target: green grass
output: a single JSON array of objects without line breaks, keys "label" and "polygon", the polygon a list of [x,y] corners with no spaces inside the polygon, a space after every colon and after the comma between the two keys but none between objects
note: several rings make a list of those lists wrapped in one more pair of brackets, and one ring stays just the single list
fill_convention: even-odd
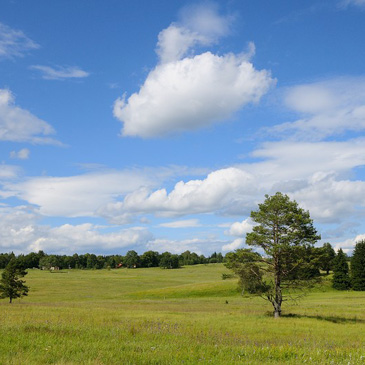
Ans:
[{"label": "green grass", "polygon": [[276,321],[270,314],[272,309],[269,303],[259,298],[242,298],[236,290],[237,279],[221,280],[222,273],[229,273],[222,264],[188,266],[178,270],[162,270],[158,268],[130,270],[71,270],[57,273],[29,270],[26,280],[31,289],[28,297],[16,301],[11,305],[5,300],[0,300],[0,364],[193,364],[197,363],[222,364],[258,364],[262,363],[281,364],[365,364],[365,292],[340,292],[330,289],[328,283],[310,293],[297,304],[284,303],[283,317]]}]

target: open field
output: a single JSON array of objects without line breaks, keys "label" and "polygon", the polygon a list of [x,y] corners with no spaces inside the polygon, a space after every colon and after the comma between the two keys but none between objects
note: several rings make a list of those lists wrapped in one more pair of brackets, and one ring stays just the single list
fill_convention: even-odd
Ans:
[{"label": "open field", "polygon": [[25,280],[31,289],[28,297],[16,301],[11,305],[5,300],[0,300],[0,364],[156,364],[209,363],[214,364],[263,363],[365,364],[365,292],[340,292],[331,290],[327,284],[311,293],[297,305],[284,303],[284,316],[276,321],[267,313],[272,311],[270,304],[259,298],[242,298],[236,290],[236,279],[222,280],[220,275],[229,271],[220,264],[187,266],[177,270],[163,270],[158,268],[129,270],[72,270],[53,273],[31,269]]}]

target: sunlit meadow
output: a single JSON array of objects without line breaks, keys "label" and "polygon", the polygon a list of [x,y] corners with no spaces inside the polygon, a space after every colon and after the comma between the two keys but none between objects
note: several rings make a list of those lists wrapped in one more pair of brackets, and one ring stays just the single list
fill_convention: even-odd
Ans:
[{"label": "sunlit meadow", "polygon": [[339,292],[331,289],[328,280],[297,303],[284,303],[282,318],[276,320],[271,316],[272,309],[269,304],[260,298],[242,297],[237,290],[236,278],[222,280],[222,274],[229,272],[222,264],[210,264],[184,267],[176,270],[164,270],[159,268],[106,270],[68,270],[52,273],[47,271],[29,270],[26,279],[30,289],[29,296],[10,304],[5,300],[0,300],[0,364],[174,364],[209,363],[214,364],[261,363],[365,364],[365,292]]}]

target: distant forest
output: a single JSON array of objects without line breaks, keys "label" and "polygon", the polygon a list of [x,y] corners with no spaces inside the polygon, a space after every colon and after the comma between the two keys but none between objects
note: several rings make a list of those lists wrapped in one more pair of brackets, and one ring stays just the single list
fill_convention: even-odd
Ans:
[{"label": "distant forest", "polygon": [[22,254],[17,256],[13,253],[0,253],[0,269],[4,269],[14,256],[24,269],[31,268],[37,268],[46,270],[69,269],[96,269],[127,268],[153,267],[170,268],[176,268],[187,265],[205,264],[212,263],[220,263],[224,261],[224,256],[220,253],[215,252],[211,255],[207,257],[188,251],[186,251],[178,255],[167,252],[160,254],[155,251],[148,251],[139,256],[136,251],[132,250],[127,252],[125,256],[121,255],[98,255],[86,253],[86,254],[75,254],[71,256],[63,255],[49,255],[40,250],[37,254],[33,252],[26,255]]}]

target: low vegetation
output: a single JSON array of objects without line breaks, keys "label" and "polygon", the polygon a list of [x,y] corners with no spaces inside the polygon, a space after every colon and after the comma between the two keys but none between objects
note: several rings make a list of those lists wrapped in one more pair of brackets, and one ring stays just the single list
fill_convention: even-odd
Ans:
[{"label": "low vegetation", "polygon": [[293,364],[311,363],[316,364],[363,364],[365,360],[365,311],[365,292],[355,291],[336,291],[331,286],[331,275],[325,276],[321,286],[314,288],[298,305],[291,303],[286,305],[279,320],[272,319],[271,305],[260,298],[242,297],[237,288],[237,278],[230,278],[231,272],[221,264],[209,264],[183,267],[175,270],[163,270],[159,268],[95,270],[65,270],[54,272],[28,269],[27,284],[30,288],[30,296],[14,300],[12,306],[5,300],[0,300],[0,364],[9,364],[188,364],[197,363],[230,364],[288,363]]}]

